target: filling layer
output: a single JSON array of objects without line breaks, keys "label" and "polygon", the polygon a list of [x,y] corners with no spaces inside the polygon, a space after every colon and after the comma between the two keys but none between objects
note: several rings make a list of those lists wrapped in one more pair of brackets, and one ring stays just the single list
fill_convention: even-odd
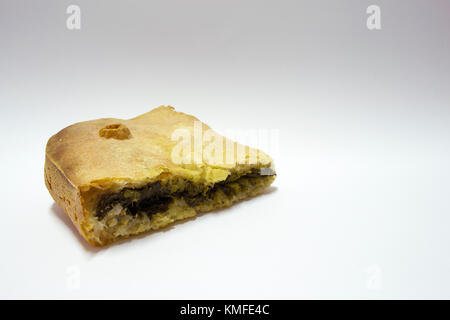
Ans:
[{"label": "filling layer", "polygon": [[150,218],[154,214],[167,211],[170,204],[177,198],[183,199],[189,206],[194,208],[203,204],[209,201],[214,201],[214,197],[221,192],[231,199],[235,194],[246,192],[261,181],[260,180],[275,175],[274,171],[267,172],[267,169],[262,176],[260,170],[256,169],[242,176],[232,175],[225,180],[208,187],[203,185],[195,185],[191,182],[187,180],[182,180],[177,183],[164,185],[159,181],[149,184],[142,188],[135,189],[129,188],[125,188],[119,192],[105,195],[99,200],[96,210],[96,218],[101,221],[112,209],[118,205],[125,211],[126,215],[134,217],[138,215],[145,215]]}]

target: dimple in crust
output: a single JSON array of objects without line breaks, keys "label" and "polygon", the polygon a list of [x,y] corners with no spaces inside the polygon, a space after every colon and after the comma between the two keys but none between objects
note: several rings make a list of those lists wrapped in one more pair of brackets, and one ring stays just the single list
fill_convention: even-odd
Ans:
[{"label": "dimple in crust", "polygon": [[130,128],[128,128],[122,124],[110,124],[99,130],[99,136],[105,138],[109,139],[111,138],[121,140],[123,140],[131,138],[131,133],[129,129]]}]

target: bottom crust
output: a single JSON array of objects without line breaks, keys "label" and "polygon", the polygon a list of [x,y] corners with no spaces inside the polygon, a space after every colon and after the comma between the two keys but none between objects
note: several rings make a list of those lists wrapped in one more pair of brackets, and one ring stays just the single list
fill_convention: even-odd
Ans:
[{"label": "bottom crust", "polygon": [[113,206],[102,218],[97,217],[97,208],[92,205],[92,201],[71,184],[52,161],[46,158],[45,167],[45,180],[47,188],[55,201],[71,219],[79,232],[91,245],[102,246],[110,244],[118,240],[127,238],[148,231],[161,229],[174,222],[192,217],[200,213],[228,207],[239,201],[262,193],[275,179],[276,175],[265,175],[257,177],[249,177],[245,176],[235,179],[225,188],[213,188],[209,190],[207,197],[203,197],[200,202],[187,197],[174,197],[163,211],[149,215],[138,213],[133,216],[118,203]]},{"label": "bottom crust", "polygon": [[90,239],[101,245],[105,245],[113,242],[122,239],[148,231],[161,229],[176,221],[189,218],[201,213],[228,207],[237,202],[244,199],[255,196],[263,192],[274,180],[276,176],[263,176],[258,178],[248,178],[236,180],[233,184],[241,186],[239,192],[231,193],[227,193],[220,189],[215,190],[213,194],[207,199],[196,205],[188,204],[184,198],[174,198],[168,206],[166,211],[148,215],[143,213],[132,216],[118,203],[101,219],[92,215],[89,218],[89,224],[93,226],[90,235]]}]

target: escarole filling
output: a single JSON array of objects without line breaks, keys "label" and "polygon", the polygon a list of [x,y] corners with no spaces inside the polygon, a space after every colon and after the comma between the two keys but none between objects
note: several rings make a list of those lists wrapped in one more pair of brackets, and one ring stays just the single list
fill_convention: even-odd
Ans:
[{"label": "escarole filling", "polygon": [[232,174],[226,180],[216,183],[212,186],[200,185],[195,185],[190,181],[185,179],[168,182],[164,184],[159,181],[148,184],[141,188],[124,188],[120,192],[108,194],[101,197],[96,208],[96,219],[101,221],[108,217],[116,216],[120,213],[131,218],[149,218],[158,213],[162,213],[168,210],[170,204],[175,200],[182,199],[189,206],[195,209],[205,205],[213,204],[221,198],[232,200],[240,194],[249,194],[253,188],[269,185],[274,178],[275,172],[267,167],[262,169],[253,169],[249,172],[243,175]]}]

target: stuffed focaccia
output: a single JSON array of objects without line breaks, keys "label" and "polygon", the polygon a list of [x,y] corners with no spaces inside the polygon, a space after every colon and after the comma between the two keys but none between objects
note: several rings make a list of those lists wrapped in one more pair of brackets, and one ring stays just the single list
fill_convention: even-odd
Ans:
[{"label": "stuffed focaccia", "polygon": [[64,129],[49,139],[46,149],[45,172],[45,183],[52,197],[70,218],[82,236],[93,245],[106,245],[116,240],[163,227],[175,221],[194,216],[199,213],[229,206],[238,201],[259,194],[273,182],[276,176],[271,158],[263,152],[234,142],[216,133],[195,117],[176,111],[171,106],[163,106],[130,120],[108,118],[77,123]]}]

